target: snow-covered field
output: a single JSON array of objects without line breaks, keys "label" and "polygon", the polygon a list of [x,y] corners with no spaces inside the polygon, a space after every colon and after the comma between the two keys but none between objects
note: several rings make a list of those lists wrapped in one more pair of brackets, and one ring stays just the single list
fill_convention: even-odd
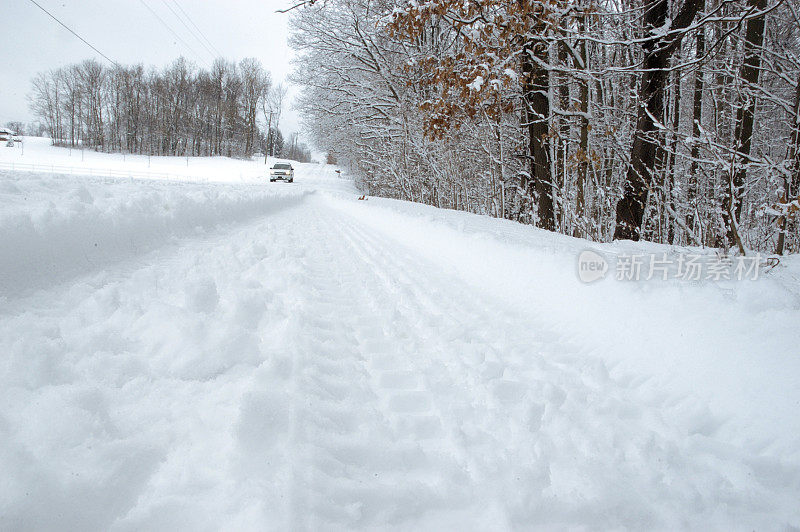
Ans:
[{"label": "snow-covered field", "polygon": [[[616,529],[791,530],[800,526],[800,263],[792,256],[757,279],[737,282],[619,281],[611,277],[589,285],[577,281],[577,255],[588,246],[609,256],[685,251],[647,244],[596,245],[508,222],[377,198],[359,201],[355,190],[328,165],[298,165],[295,184],[267,183],[262,160],[151,158],[148,180],[147,157],[70,153],[29,138],[24,151],[0,147],[0,164],[69,166],[75,175],[51,174],[25,167],[0,173],[0,530],[315,530],[319,529],[486,530]],[[131,177],[98,177],[102,170],[130,173]]]}]

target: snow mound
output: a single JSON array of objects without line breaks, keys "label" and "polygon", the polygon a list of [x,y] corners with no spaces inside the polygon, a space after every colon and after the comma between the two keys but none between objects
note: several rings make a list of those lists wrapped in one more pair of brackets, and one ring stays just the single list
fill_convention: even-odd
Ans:
[{"label": "snow mound", "polygon": [[12,296],[68,279],[85,272],[98,270],[111,263],[131,258],[178,238],[197,235],[299,204],[307,194],[296,191],[282,191],[260,185],[208,186],[189,183],[154,181],[136,181],[8,172],[0,172],[0,249],[4,250],[0,258],[0,296]]},{"label": "snow mound", "polygon": [[0,314],[0,529],[205,530],[329,530],[794,529],[800,527],[799,385],[800,257],[788,257],[759,280],[721,283],[578,281],[576,259],[588,246],[609,258],[635,252],[678,254],[690,251],[646,244],[595,245],[500,220],[376,198],[358,202],[351,184],[326,165],[299,165],[294,186],[242,181],[195,183],[0,173],[0,247]]}]

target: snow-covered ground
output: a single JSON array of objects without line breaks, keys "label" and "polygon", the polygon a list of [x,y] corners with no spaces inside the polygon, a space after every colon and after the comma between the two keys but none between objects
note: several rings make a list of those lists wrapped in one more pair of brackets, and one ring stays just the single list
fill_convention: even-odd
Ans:
[{"label": "snow-covered ground", "polygon": [[[402,529],[407,530],[608,529],[789,530],[800,526],[800,263],[791,256],[756,280],[721,282],[578,280],[575,263],[581,250],[592,248],[611,258],[627,254],[695,252],[647,244],[596,245],[499,220],[375,198],[359,202],[356,191],[328,165],[298,165],[295,184],[266,182],[263,160],[152,158],[147,180],[147,158],[84,152],[83,167],[75,154],[29,138],[25,150],[0,148],[0,164],[69,166],[75,175],[0,169],[0,530],[231,530]],[[102,169],[129,173],[131,177],[98,177]]]},{"label": "snow-covered ground", "polygon": [[157,179],[169,178],[180,181],[249,182],[266,175],[266,168],[275,161],[270,157],[266,166],[263,158],[255,158],[248,160],[223,157],[161,157],[115,153],[103,153],[77,148],[53,148],[49,139],[37,137],[24,137],[24,142],[13,148],[0,149],[0,168],[7,170],[41,171],[80,175],[108,175],[114,177],[126,177],[130,175],[142,179],[150,178]]}]

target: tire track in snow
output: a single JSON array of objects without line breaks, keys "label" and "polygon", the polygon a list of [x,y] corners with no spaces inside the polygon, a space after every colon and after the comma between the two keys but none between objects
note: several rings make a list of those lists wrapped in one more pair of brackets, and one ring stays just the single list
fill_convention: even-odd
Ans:
[{"label": "tire track in snow", "polygon": [[[475,446],[481,453],[504,448],[504,444],[480,426],[467,427],[465,421],[473,418],[490,419],[497,414],[483,406],[493,403],[483,373],[498,372],[498,360],[490,360],[488,365],[472,368],[453,355],[449,342],[464,335],[480,349],[489,349],[485,332],[482,328],[480,337],[472,336],[462,323],[449,323],[450,333],[441,338],[443,313],[459,316],[475,305],[475,300],[453,309],[423,292],[439,293],[435,287],[411,281],[405,273],[425,271],[424,266],[409,260],[399,261],[386,246],[366,237],[361,227],[344,217],[327,213],[325,228],[335,228],[347,246],[334,256],[328,255],[320,263],[324,270],[312,284],[324,291],[329,284],[348,286],[348,290],[333,299],[364,300],[369,312],[355,310],[373,330],[364,335],[358,331],[360,319],[353,326],[357,335],[364,336],[360,349],[372,383],[372,393],[361,396],[376,396],[381,416],[392,430],[387,447],[411,442],[422,452],[421,459],[428,460],[429,475],[435,477],[433,493],[426,502],[428,509],[457,508],[474,520],[474,503],[481,500],[480,513],[502,504],[496,500],[520,488],[512,484],[534,480],[536,485],[546,485],[541,468],[535,467],[532,474],[520,475],[520,463],[507,464],[503,474],[513,476],[513,482],[499,495],[489,489],[475,490],[487,480],[496,480],[498,463],[475,456]],[[383,512],[393,511],[395,520],[409,519],[414,512],[396,507],[399,496],[393,495],[385,498]],[[505,381],[493,390],[506,402],[523,387],[519,382]],[[340,267],[352,264],[355,256],[359,286],[353,287],[341,278]],[[399,477],[400,485],[382,487],[386,492],[399,491],[406,483]],[[468,319],[469,327],[486,320],[486,315]],[[350,517],[369,521],[368,510]],[[504,515],[495,513],[492,523],[503,522]],[[329,229],[325,233],[325,243],[331,242]],[[334,489],[342,492],[343,486],[334,483]],[[353,315],[339,308],[340,315]],[[354,503],[362,503],[354,493]],[[472,446],[472,454],[466,450],[466,445]]]},{"label": "tire track in snow", "polygon": [[[429,381],[447,371],[451,374],[436,390],[436,400],[455,405],[472,401],[472,407],[462,412],[451,408],[449,428],[460,433],[469,450],[474,481],[488,487],[508,510],[510,521],[518,526],[535,519],[540,522],[585,524],[587,515],[628,526],[699,526],[713,522],[714,515],[727,511],[735,523],[746,516],[754,523],[772,522],[773,515],[793,508],[786,482],[772,472],[778,462],[757,473],[758,462],[741,449],[733,450],[726,442],[714,440],[714,420],[706,410],[668,397],[643,396],[634,384],[612,381],[604,364],[576,346],[562,341],[530,320],[507,311],[444,274],[409,250],[352,218],[343,224],[358,249],[370,251],[363,258],[382,279],[390,293],[408,298],[408,307],[422,309],[428,340],[445,339],[440,352],[443,364],[423,370]],[[745,490],[723,495],[708,486],[736,486],[735,478],[744,474],[750,479]],[[462,360],[457,347],[479,347]],[[449,383],[470,383],[455,394],[448,390]],[[468,426],[476,420],[485,422],[483,426]],[[796,483],[790,491],[800,493]]]},{"label": "tire track in snow", "polygon": [[[439,467],[412,438],[399,437],[391,421],[395,414],[382,402],[382,394],[366,368],[373,351],[393,352],[392,343],[384,340],[386,321],[379,308],[387,302],[382,290],[368,264],[354,259],[350,249],[342,245],[331,229],[340,221],[315,213],[310,230],[322,232],[324,243],[312,251],[313,258],[303,272],[309,291],[306,308],[295,317],[310,326],[301,341],[297,387],[305,403],[299,411],[299,440],[294,442],[304,457],[297,466],[303,471],[295,477],[295,529],[314,529],[321,526],[349,526],[401,522],[416,511],[431,508],[434,501],[441,501],[442,495],[436,491],[443,485]],[[394,409],[419,408],[420,402],[394,405]]]},{"label": "tire track in snow", "polygon": [[[399,314],[403,319],[402,327],[415,332],[418,340],[410,373],[423,380],[425,387],[436,391],[430,394],[442,421],[450,452],[457,451],[468,472],[471,491],[460,503],[466,506],[480,500],[486,508],[500,508],[517,498],[521,482],[527,483],[521,491],[527,495],[548,486],[548,472],[535,464],[529,468],[520,453],[503,463],[502,456],[493,456],[500,450],[502,455],[509,451],[512,440],[497,437],[490,425],[506,405],[522,399],[525,392],[525,384],[518,380],[503,378],[507,366],[494,344],[499,340],[492,331],[503,331],[507,324],[502,324],[491,316],[499,311],[469,292],[468,288],[439,274],[428,264],[399,247],[391,246],[377,234],[357,222],[344,220],[346,238],[384,285],[384,289],[398,300]],[[536,356],[534,349],[537,343],[529,344],[530,356]],[[495,511],[500,522],[508,518],[500,512]]]}]

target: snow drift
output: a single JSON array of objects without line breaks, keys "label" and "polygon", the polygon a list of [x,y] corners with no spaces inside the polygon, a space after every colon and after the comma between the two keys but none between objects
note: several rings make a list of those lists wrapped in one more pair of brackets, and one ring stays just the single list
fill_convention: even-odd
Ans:
[{"label": "snow drift", "polygon": [[[587,286],[576,279],[576,258],[587,246],[611,257],[633,252],[675,254],[706,251],[627,243],[596,245],[503,221],[377,198],[358,202],[356,191],[327,165],[303,165],[291,185],[222,178],[223,182],[135,181],[17,172],[0,172],[0,464],[0,529],[212,530],[319,529],[788,529],[800,527],[799,359],[800,261],[790,256],[755,282],[622,282],[610,278]],[[224,177],[241,163],[208,161]],[[65,151],[42,148],[42,154],[57,160]]]}]

